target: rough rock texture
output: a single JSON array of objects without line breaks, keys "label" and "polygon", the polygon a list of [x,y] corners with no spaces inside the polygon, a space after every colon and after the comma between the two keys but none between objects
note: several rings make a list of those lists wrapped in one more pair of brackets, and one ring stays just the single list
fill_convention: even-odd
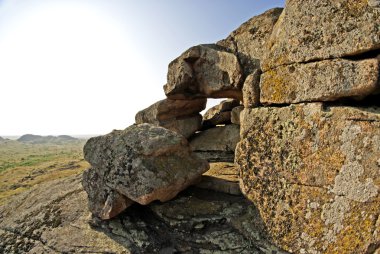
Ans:
[{"label": "rough rock texture", "polygon": [[236,151],[236,161],[240,166],[241,188],[244,194],[257,205],[270,233],[278,245],[291,252],[302,253],[370,253],[379,247],[380,239],[380,169],[380,107],[359,108],[340,106],[330,106],[319,103],[309,103],[285,107],[246,109],[242,112],[241,139]]},{"label": "rough rock texture", "polygon": [[215,98],[233,98],[242,99],[241,88],[243,82],[242,71],[237,57],[233,54],[226,51],[221,47],[213,44],[209,45],[201,45],[193,47],[184,52],[181,56],[176,59],[169,64],[167,79],[167,83],[164,87],[164,91],[168,98],[175,99],[181,99],[202,97]]},{"label": "rough rock texture", "polygon": [[260,86],[261,70],[255,70],[252,74],[248,75],[243,85],[243,91],[242,89],[243,95],[243,104],[245,108],[253,108],[259,106],[260,102]]},{"label": "rough rock texture", "polygon": [[227,124],[231,123],[231,110],[235,107],[239,105],[241,103],[237,100],[229,99],[230,100],[225,100],[223,101],[219,104],[207,110],[205,114],[203,116],[203,122],[202,124],[204,128],[208,128],[213,127],[220,124]]},{"label": "rough rock texture", "polygon": [[380,89],[380,58],[369,59],[356,61],[340,59],[327,60],[305,64],[294,64],[280,67],[263,73],[261,77],[260,90],[260,102],[263,104],[283,104],[313,101],[333,101],[345,97],[356,97],[360,98],[376,92]]},{"label": "rough rock texture", "polygon": [[86,205],[87,201],[87,195],[83,190],[81,184],[82,174],[49,182],[48,182],[19,195],[6,205],[0,207],[0,253],[32,253],[36,254],[43,253],[49,254],[54,253],[130,253],[123,245],[108,236],[102,232],[93,230],[88,223],[90,214]]},{"label": "rough rock texture", "polygon": [[238,56],[240,62],[244,70],[245,76],[247,76],[256,70],[260,70],[260,59],[262,59],[265,52],[265,45],[271,34],[272,30],[282,11],[282,8],[275,8],[270,10],[269,10],[262,14],[254,17],[247,21],[234,31],[225,39],[217,43],[217,44],[225,47]]},{"label": "rough rock texture", "polygon": [[165,99],[157,102],[153,104],[147,108],[138,112],[135,117],[136,124],[146,123],[150,123],[154,124],[158,122],[168,120],[175,119],[179,117],[190,116],[195,114],[196,116],[200,112],[206,108],[207,99],[199,98],[200,99],[186,100],[177,100]]},{"label": "rough rock texture", "polygon": [[238,167],[232,163],[218,162],[220,163],[210,163],[210,168],[207,172],[203,174],[200,182],[195,187],[212,190],[229,194],[234,195],[242,195],[239,186]]},{"label": "rough rock texture", "polygon": [[218,252],[231,253],[279,254],[284,253],[270,243],[270,239],[266,233],[263,223],[256,208],[242,197],[193,188],[183,193],[176,199],[163,204],[158,202],[147,206],[133,205],[115,219],[104,221],[91,217],[86,205],[87,196],[80,183],[82,175],[75,176],[46,183],[18,196],[6,205],[0,207],[0,253],[53,253],[151,253],[214,253]]},{"label": "rough rock texture", "polygon": [[186,137],[187,138],[197,131],[201,128],[202,118],[199,113],[206,107],[207,99],[201,98],[200,99],[188,100],[177,100],[165,99],[157,102],[145,109],[140,111],[136,114],[135,119],[136,124],[146,123],[150,123],[176,132]]},{"label": "rough rock texture", "polygon": [[101,219],[109,219],[116,216],[123,211],[132,204],[135,203],[134,202],[118,192],[112,189],[105,184],[105,180],[103,175],[98,174],[95,170],[89,169],[83,173],[83,185],[88,194],[89,201],[89,209]]},{"label": "rough rock texture", "polygon": [[[95,173],[87,172],[84,176],[84,186],[90,197],[90,209],[97,217],[102,217],[102,213],[96,213],[100,210],[93,207],[106,207],[108,199],[112,201],[115,197],[114,193],[109,193],[108,188],[129,199],[145,205],[155,200],[166,201],[176,196],[179,192],[197,181],[201,174],[209,169],[208,163],[192,153],[185,138],[175,132],[159,127],[148,124],[132,125],[123,131],[115,131],[106,135],[89,139],[84,148],[84,157],[92,166],[91,170]],[[100,192],[105,197],[91,199]],[[115,209],[112,215],[117,214]],[[101,190],[104,186],[107,190]]]},{"label": "rough rock texture", "polygon": [[190,143],[191,148],[196,154],[210,162],[234,162],[234,154],[236,146],[239,141],[239,125],[232,124],[230,125],[222,126],[210,129],[197,133],[191,138]]},{"label": "rough rock texture", "polygon": [[262,60],[262,69],[265,71],[278,66],[327,59],[357,55],[380,48],[380,28],[378,25],[380,22],[380,8],[371,7],[368,0],[349,0],[345,1],[341,0],[334,1],[326,0],[317,1],[311,0],[287,0],[285,8],[274,28],[270,39],[268,40],[267,51]]},{"label": "rough rock texture", "polygon": [[240,125],[240,114],[242,110],[243,112],[244,108],[243,106],[237,106],[239,107],[235,107],[231,112],[231,121],[233,124],[237,124]]}]

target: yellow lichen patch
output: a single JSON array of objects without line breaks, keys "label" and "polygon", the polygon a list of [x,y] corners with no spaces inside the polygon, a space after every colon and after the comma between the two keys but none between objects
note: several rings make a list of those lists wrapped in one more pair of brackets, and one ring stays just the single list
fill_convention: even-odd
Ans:
[{"label": "yellow lichen patch", "polygon": [[365,12],[368,5],[368,1],[366,0],[347,0],[345,5],[347,8],[347,10],[351,15],[356,16],[361,16],[363,12]]},{"label": "yellow lichen patch", "polygon": [[373,241],[373,234],[372,234],[375,229],[375,225],[377,217],[379,207],[378,206],[378,202],[366,203],[355,202],[351,202],[351,204],[355,204],[347,215],[344,221],[344,227],[337,236],[336,242],[330,244],[327,249],[326,253],[340,254],[341,253],[365,253],[367,247],[366,243]]},{"label": "yellow lichen patch", "polygon": [[345,157],[342,153],[333,146],[323,146],[307,157],[303,159],[304,167],[300,170],[300,174],[299,176],[300,180],[306,183],[312,178],[318,178],[313,180],[318,181],[320,185],[322,184],[324,185],[333,184],[335,178],[337,174],[338,169],[340,169],[344,163]]},{"label": "yellow lichen patch", "polygon": [[286,89],[284,78],[277,73],[278,69],[273,69],[264,73],[263,81],[261,84],[261,89],[263,93],[269,93],[271,94],[266,94],[265,98],[270,98],[271,103],[272,102],[277,102],[282,101],[285,96],[285,99],[288,92]]}]

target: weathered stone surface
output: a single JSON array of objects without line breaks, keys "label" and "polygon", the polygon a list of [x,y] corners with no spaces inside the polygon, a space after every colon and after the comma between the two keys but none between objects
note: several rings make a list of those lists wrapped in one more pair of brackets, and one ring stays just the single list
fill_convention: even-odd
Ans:
[{"label": "weathered stone surface", "polygon": [[201,181],[196,185],[196,187],[225,193],[233,195],[241,195],[241,193],[239,185],[239,181],[238,170],[237,166],[232,163],[218,162],[220,163],[210,163],[210,168],[207,172],[203,174]]},{"label": "weathered stone surface", "polygon": [[136,124],[147,123],[155,124],[161,121],[176,119],[180,117],[196,115],[200,112],[206,108],[207,99],[203,98],[197,98],[199,99],[187,100],[175,100],[167,99],[161,100],[153,104],[147,108],[138,112],[135,117]]},{"label": "weathered stone surface", "polygon": [[245,77],[257,70],[260,70],[260,61],[263,57],[265,49],[264,45],[269,38],[272,32],[272,30],[282,11],[282,8],[276,8],[269,10],[262,14],[254,17],[247,21],[234,31],[225,39],[217,43],[217,44],[225,47],[238,56],[240,63],[244,69]]},{"label": "weathered stone surface", "polygon": [[312,101],[332,101],[346,97],[356,97],[360,98],[376,92],[380,89],[380,58],[375,58],[357,61],[354,61],[341,59],[327,60],[305,64],[294,64],[280,67],[266,72],[261,75],[260,92],[260,102],[264,104],[277,104],[294,103]]},{"label": "weathered stone surface", "polygon": [[44,183],[15,197],[6,204],[0,207],[0,253],[31,253],[35,254],[44,253],[50,254],[57,253],[89,253],[93,252],[102,253],[130,253],[123,243],[112,238],[100,231],[95,230],[88,224],[89,216],[90,215],[87,207],[87,195],[83,190],[81,184],[82,174],[73,176]]},{"label": "weathered stone surface", "polygon": [[164,91],[168,98],[175,99],[181,99],[202,97],[215,98],[232,98],[241,99],[242,71],[237,58],[234,54],[224,51],[222,47],[212,44],[207,45],[201,45],[193,47],[184,52],[181,56],[174,60],[169,65],[167,79],[167,83],[164,87]]},{"label": "weathered stone surface", "polygon": [[177,100],[165,99],[157,102],[152,105],[144,110],[140,111],[136,114],[135,119],[136,124],[148,123],[163,127],[170,130],[174,131],[182,135],[187,138],[200,129],[202,124],[202,118],[199,113],[206,107],[207,99],[203,98],[191,100]]},{"label": "weathered stone surface", "polygon": [[380,242],[379,226],[380,188],[380,173],[379,169],[380,153],[380,107],[361,108],[337,106],[325,106],[319,103],[293,105],[285,107],[246,109],[242,112],[241,131],[242,139],[236,150],[236,163],[240,165],[241,187],[244,194],[257,205],[269,231],[277,243],[285,249],[297,253],[370,253]]},{"label": "weathered stone surface", "polygon": [[271,243],[257,209],[243,197],[235,196],[194,188],[189,189],[182,193],[175,199],[166,203],[154,203],[148,206],[132,205],[123,213],[116,218],[104,221],[91,216],[86,205],[87,196],[80,183],[83,175],[78,175],[42,184],[10,200],[8,204],[0,207],[0,253],[116,253],[120,254],[135,253],[213,253],[222,251],[226,253],[273,253],[280,254],[285,253],[277,248]]},{"label": "weathered stone surface", "polygon": [[260,103],[260,85],[261,71],[259,70],[255,70],[252,74],[248,75],[244,83],[243,88],[243,104],[245,108],[251,108],[258,107]]},{"label": "weathered stone surface", "polygon": [[202,128],[202,116],[199,114],[196,115],[182,118],[179,118],[172,120],[161,121],[158,125],[167,129],[171,130],[180,134],[187,138],[188,138],[194,134],[194,133]]},{"label": "weathered stone surface", "polygon": [[241,103],[237,100],[229,99],[230,100],[225,100],[223,101],[219,104],[207,110],[203,117],[203,127],[205,128],[209,128],[214,127],[217,125],[223,124],[227,124],[231,123],[231,110],[235,107],[239,105]]},{"label": "weathered stone surface", "polygon": [[196,154],[210,162],[234,162],[234,154],[237,142],[239,142],[239,129],[240,131],[239,125],[232,124],[230,125],[222,126],[210,129],[197,133],[191,138],[190,143],[191,148]]},{"label": "weathered stone surface", "polygon": [[[132,125],[123,131],[114,131],[106,135],[89,139],[84,148],[84,154],[85,158],[91,165],[93,170],[104,181],[104,185],[129,199],[139,203],[145,205],[155,200],[166,201],[171,199],[176,196],[179,192],[197,181],[203,172],[207,171],[209,167],[207,162],[199,158],[191,151],[185,138],[174,132],[161,127],[154,126],[149,124]],[[85,181],[91,178],[84,178]],[[93,195],[90,193],[89,198]]]},{"label": "weathered stone surface", "polygon": [[89,203],[88,204],[91,211],[98,217],[102,219],[109,219],[114,217],[123,211],[134,202],[121,194],[114,190],[110,188],[106,185],[103,177],[94,170],[88,169],[83,174],[83,179],[82,183],[84,188],[88,194]]},{"label": "weathered stone surface", "polygon": [[233,124],[237,124],[240,125],[240,116],[241,110],[242,112],[244,108],[243,106],[239,106],[234,108],[233,109],[231,112],[231,121]]},{"label": "weathered stone surface", "polygon": [[356,55],[375,50],[380,49],[380,29],[378,25],[380,22],[380,8],[374,8],[372,2],[369,4],[368,0],[360,0],[336,1],[324,0],[320,1],[308,0],[287,0],[285,8],[274,28],[271,37],[268,41],[267,52],[262,60],[262,69],[265,71],[278,66],[298,63]]}]

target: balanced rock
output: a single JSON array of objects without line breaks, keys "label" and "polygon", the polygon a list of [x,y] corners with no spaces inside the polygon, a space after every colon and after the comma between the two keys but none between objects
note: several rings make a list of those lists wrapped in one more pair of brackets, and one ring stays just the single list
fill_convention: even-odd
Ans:
[{"label": "balanced rock", "polygon": [[246,109],[242,112],[241,131],[241,140],[236,150],[236,162],[240,167],[242,192],[257,205],[271,235],[278,245],[293,253],[373,253],[380,240],[379,228],[380,184],[380,107],[359,108],[340,106],[328,106],[318,103],[293,105],[286,107],[273,107]]},{"label": "balanced rock", "polygon": [[135,119],[136,124],[148,123],[163,127],[181,134],[187,138],[201,128],[202,116],[198,113],[206,107],[207,99],[203,98],[198,99],[188,100],[177,100],[165,99],[157,102],[145,109],[140,111],[136,114]]},{"label": "balanced rock", "polygon": [[191,149],[202,158],[206,159],[210,162],[234,162],[234,158],[235,150],[236,146],[240,139],[239,134],[239,125],[231,124],[229,125],[216,127],[197,133],[191,138],[190,143]]},{"label": "balanced rock", "polygon": [[[191,151],[186,139],[182,136],[172,131],[149,124],[132,125],[124,130],[114,131],[109,134],[103,136],[92,138],[87,142],[84,148],[84,154],[85,158],[92,166],[84,179],[84,186],[91,186],[91,182],[87,182],[95,176],[101,178],[103,182],[97,185],[106,187],[125,197],[129,200],[145,205],[155,200],[166,201],[171,199],[176,196],[179,192],[197,181],[202,174],[209,169],[207,161],[203,160],[198,157]],[[105,199],[94,198],[94,202],[98,201],[102,203],[97,206],[89,206],[94,214],[99,214],[95,207],[104,207],[108,204],[103,204]],[[89,198],[97,195],[89,192]],[[94,188],[86,188],[86,191],[94,190]],[[118,198],[116,194],[112,201]],[[115,212],[111,215],[116,215]]]},{"label": "balanced rock", "polygon": [[169,65],[167,80],[167,84],[163,87],[167,97],[173,99],[188,99],[201,97],[214,98],[231,98],[242,99],[241,89],[242,82],[242,71],[238,60],[235,55],[224,50],[223,47],[213,44],[201,45],[193,47],[184,52],[181,56],[174,60]]},{"label": "balanced rock", "polygon": [[304,64],[294,64],[278,67],[262,74],[260,86],[260,102],[263,104],[277,104],[294,103],[312,101],[332,101],[346,97],[356,97],[361,98],[380,90],[380,58],[375,58],[355,61],[342,59],[326,60]]},{"label": "balanced rock", "polygon": [[358,55],[380,49],[380,29],[378,25],[380,22],[380,8],[376,8],[374,1],[362,0],[336,1],[324,0],[320,1],[308,0],[287,0],[285,8],[274,28],[271,37],[268,41],[266,52],[262,61],[262,69],[265,71],[280,66],[295,63],[303,63],[312,61]]},{"label": "balanced rock", "polygon": [[239,106],[240,102],[237,100],[229,99],[221,102],[217,105],[208,109],[204,115],[203,116],[203,126],[204,128],[208,128],[213,127],[220,124],[227,124],[231,123],[231,111],[234,107]]},{"label": "balanced rock", "polygon": [[263,57],[265,50],[264,46],[272,33],[273,28],[279,17],[282,11],[282,8],[275,8],[269,10],[262,14],[251,18],[234,31],[225,39],[217,43],[217,44],[225,47],[238,56],[240,62],[244,70],[245,76],[247,76],[255,71],[260,69],[260,61]]}]

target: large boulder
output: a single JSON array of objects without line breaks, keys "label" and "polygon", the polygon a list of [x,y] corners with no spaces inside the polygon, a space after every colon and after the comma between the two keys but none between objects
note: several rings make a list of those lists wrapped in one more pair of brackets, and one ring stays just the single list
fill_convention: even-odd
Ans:
[{"label": "large boulder", "polygon": [[226,39],[219,41],[217,44],[225,47],[236,55],[237,55],[240,62],[244,70],[245,76],[247,76],[255,71],[260,69],[260,59],[262,59],[265,52],[265,48],[264,46],[272,33],[273,28],[279,17],[282,11],[282,8],[275,8],[267,11],[260,15],[253,17],[243,24],[229,35]]},{"label": "large boulder", "polygon": [[192,150],[202,158],[206,159],[210,162],[233,162],[234,160],[235,149],[237,144],[239,141],[239,132],[240,128],[239,125],[231,124],[232,125],[221,126],[214,128],[209,129],[195,134],[190,140],[190,145]]},{"label": "large boulder", "polygon": [[380,186],[380,107],[359,108],[340,106],[328,106],[321,103],[291,105],[287,107],[274,107],[245,109],[241,116],[241,140],[236,150],[236,161],[240,167],[241,187],[243,193],[257,205],[270,233],[278,245],[291,252],[298,253],[373,253],[380,240],[379,228]]},{"label": "large boulder", "polygon": [[188,100],[177,100],[165,99],[157,102],[145,109],[140,111],[136,114],[135,119],[136,124],[148,123],[163,127],[170,130],[174,131],[182,135],[187,138],[200,129],[202,124],[202,117],[199,113],[206,107],[207,99],[203,98]]},{"label": "large boulder", "polygon": [[[195,183],[200,177],[209,167],[207,161],[201,159],[191,152],[186,139],[182,136],[172,131],[149,124],[132,125],[124,130],[114,131],[106,135],[89,139],[84,148],[84,157],[91,164],[92,168],[85,175],[84,180],[84,186],[90,186],[94,175],[102,181],[98,186],[105,186],[115,192],[116,196],[110,198],[112,202],[121,195],[132,201],[145,205],[155,200],[166,201],[171,199],[177,195],[180,191]],[[109,200],[108,196],[107,198],[94,198],[89,202],[101,202],[101,204],[89,206],[93,213],[99,217],[99,209],[94,209],[94,207],[106,207],[105,201]],[[89,193],[89,198],[97,196],[90,192],[92,191],[100,192],[94,188],[85,188]],[[108,214],[117,215],[116,211]]]},{"label": "large boulder", "polygon": [[242,99],[241,89],[243,76],[241,67],[237,58],[234,54],[228,52],[218,45],[211,44],[207,45],[201,45],[193,47],[184,52],[181,56],[171,62],[169,65],[167,77],[167,84],[163,87],[167,97],[173,99],[188,99],[201,97],[214,98],[233,98]]},{"label": "large boulder", "polygon": [[265,71],[280,66],[295,63],[303,63],[312,61],[358,55],[380,49],[380,44],[380,9],[373,1],[363,0],[349,0],[345,1],[339,0],[336,1],[326,0],[317,1],[313,0],[287,0],[285,8],[274,28],[266,48],[267,52],[262,60],[262,69]]},{"label": "large boulder", "polygon": [[261,77],[260,88],[260,102],[263,104],[280,104],[295,103],[313,101],[332,101],[346,97],[354,97],[361,98],[376,92],[380,89],[380,57],[376,58],[355,61],[342,59],[326,60],[304,64],[293,64],[284,66],[280,66],[275,69],[263,73]]}]

